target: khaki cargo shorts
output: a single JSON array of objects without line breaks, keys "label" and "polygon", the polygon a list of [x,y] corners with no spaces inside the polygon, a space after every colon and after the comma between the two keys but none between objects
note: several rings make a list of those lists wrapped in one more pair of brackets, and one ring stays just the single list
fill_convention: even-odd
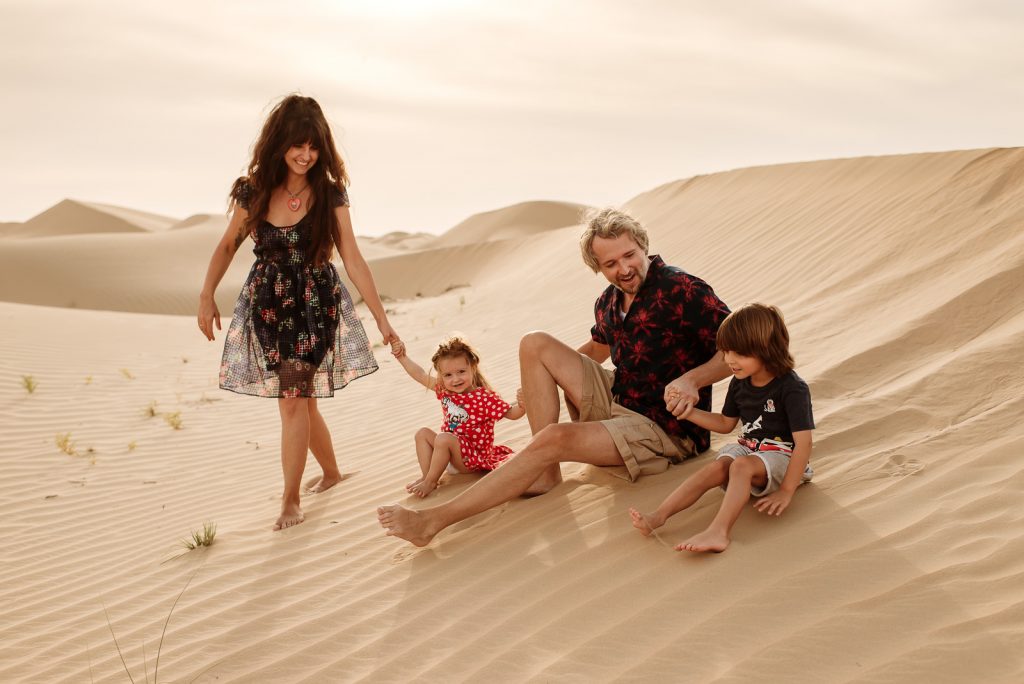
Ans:
[{"label": "khaki cargo shorts", "polygon": [[583,395],[580,407],[574,406],[567,396],[566,403],[573,422],[600,422],[610,433],[624,463],[626,472],[618,474],[633,482],[641,476],[664,472],[671,463],[678,463],[697,454],[691,438],[670,436],[651,419],[615,403],[612,398],[613,372],[606,369],[589,357],[581,355],[583,367]]}]

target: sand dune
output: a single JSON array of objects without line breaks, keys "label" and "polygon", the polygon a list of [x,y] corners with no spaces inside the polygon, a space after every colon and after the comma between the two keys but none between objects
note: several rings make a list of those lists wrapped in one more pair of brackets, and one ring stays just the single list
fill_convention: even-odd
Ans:
[{"label": "sand dune", "polygon": [[[306,503],[307,523],[279,534],[268,531],[279,505],[278,422],[275,403],[218,391],[215,380],[222,345],[201,339],[191,317],[0,303],[0,465],[0,509],[6,521],[0,680],[107,683],[126,679],[106,616],[136,681],[153,672],[161,630],[182,587],[163,641],[158,672],[162,681],[553,681],[1018,682],[1024,677],[1024,529],[1020,504],[1024,483],[1016,447],[1024,440],[1024,230],[1024,150],[1006,149],[826,161],[739,170],[666,184],[625,203],[650,226],[653,252],[707,279],[730,305],[756,300],[778,304],[787,315],[799,371],[811,386],[815,407],[815,477],[780,520],[746,512],[725,555],[684,558],[670,546],[708,523],[722,496],[714,492],[647,540],[634,533],[625,513],[628,506],[652,507],[709,456],[631,484],[602,469],[565,465],[566,482],[544,497],[514,501],[449,529],[423,550],[382,535],[372,509],[381,502],[404,501],[402,486],[416,470],[411,438],[418,427],[438,423],[438,404],[377,347],[382,369],[321,404],[349,480]],[[412,356],[423,361],[443,335],[459,329],[479,345],[488,375],[508,397],[518,385],[517,340],[527,330],[543,328],[575,345],[587,339],[594,299],[605,284],[579,260],[576,225],[481,244],[451,245],[373,260],[382,289],[397,293],[387,307]],[[168,233],[92,237],[161,256],[149,266],[182,273],[219,233],[212,220]],[[113,258],[86,274],[105,281],[107,303],[138,287],[139,310],[162,311],[159,295]],[[215,546],[172,558],[178,539],[209,519],[219,524]],[[11,239],[2,245],[0,272],[28,258],[30,240]],[[525,421],[499,423],[497,438],[518,448],[529,438]],[[474,480],[462,475],[441,488],[432,500],[447,500]],[[65,249],[84,250],[85,235],[42,240]],[[56,436],[69,435],[73,456],[57,450]],[[31,395],[21,385],[26,374],[38,384]],[[176,412],[182,427],[175,431],[165,416]]]},{"label": "sand dune", "polygon": [[21,224],[9,224],[5,231],[6,235],[27,238],[103,233],[161,232],[168,229],[175,223],[175,219],[154,214],[110,205],[66,199]]},{"label": "sand dune", "polygon": [[475,244],[488,241],[521,237],[579,223],[581,215],[588,207],[582,205],[565,202],[543,201],[533,201],[520,203],[491,211],[473,215],[450,229],[437,239],[433,246],[438,247],[466,244]]}]

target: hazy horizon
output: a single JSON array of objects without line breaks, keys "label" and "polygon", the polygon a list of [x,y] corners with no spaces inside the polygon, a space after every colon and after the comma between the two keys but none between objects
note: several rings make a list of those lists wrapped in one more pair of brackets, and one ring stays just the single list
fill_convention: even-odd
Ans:
[{"label": "hazy horizon", "polygon": [[0,5],[0,33],[7,107],[0,136],[5,152],[0,171],[0,221],[24,221],[68,197],[176,217],[223,212],[230,182],[245,169],[251,144],[270,105],[286,92],[300,91],[321,101],[349,166],[356,233],[374,235],[397,230],[442,232],[473,213],[537,199],[616,205],[639,193],[678,178],[747,166],[828,158],[1018,145],[1024,98],[1018,75],[1024,65],[1024,7],[1014,3],[867,2],[845,7],[819,0],[733,5],[687,2],[524,2],[515,4],[457,0],[278,4],[231,2],[147,6],[118,0],[99,6],[44,0]]}]

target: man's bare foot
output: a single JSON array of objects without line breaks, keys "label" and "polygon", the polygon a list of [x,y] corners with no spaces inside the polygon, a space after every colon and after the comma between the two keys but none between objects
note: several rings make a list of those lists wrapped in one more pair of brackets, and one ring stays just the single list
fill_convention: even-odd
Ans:
[{"label": "man's bare foot", "polygon": [[423,512],[410,510],[398,505],[380,506],[377,510],[379,523],[386,529],[388,536],[396,536],[421,547],[427,545],[439,530],[434,528]]},{"label": "man's bare foot", "polygon": [[546,493],[562,482],[562,478],[560,468],[556,463],[554,468],[547,470],[543,473],[523,492],[523,496],[534,496]]},{"label": "man's bare foot", "polygon": [[324,475],[315,482],[306,488],[306,493],[311,494],[319,494],[331,488],[343,480],[345,476],[339,473],[338,475],[332,476]]},{"label": "man's bare foot", "polygon": [[660,527],[664,524],[664,520],[657,517],[657,514],[645,514],[641,513],[634,508],[630,508],[629,511],[633,526],[638,529],[643,536],[650,536],[654,530]]},{"label": "man's bare foot", "polygon": [[423,498],[432,493],[438,487],[438,482],[429,480],[424,478],[413,486],[410,490],[410,493]]},{"label": "man's bare foot", "polygon": [[273,530],[276,531],[300,524],[304,521],[304,515],[301,509],[298,505],[285,505],[282,509],[281,514],[275,523]]},{"label": "man's bare foot", "polygon": [[683,542],[674,548],[678,551],[705,552],[722,552],[729,546],[731,539],[726,535],[708,530],[705,531]]}]

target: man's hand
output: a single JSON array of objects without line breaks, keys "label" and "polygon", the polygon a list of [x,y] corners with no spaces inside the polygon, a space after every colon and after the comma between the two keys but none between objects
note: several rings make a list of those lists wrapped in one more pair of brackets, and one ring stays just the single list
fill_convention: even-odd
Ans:
[{"label": "man's hand", "polygon": [[684,374],[667,385],[664,391],[664,398],[666,405],[666,409],[678,419],[683,419],[699,401],[699,394],[697,386]]}]

